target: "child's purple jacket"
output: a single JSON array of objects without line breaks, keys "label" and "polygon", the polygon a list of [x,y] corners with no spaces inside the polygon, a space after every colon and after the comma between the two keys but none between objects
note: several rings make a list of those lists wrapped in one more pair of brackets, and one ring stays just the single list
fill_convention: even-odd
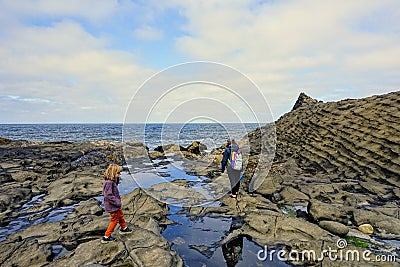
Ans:
[{"label": "child's purple jacket", "polygon": [[120,197],[118,187],[115,181],[109,180],[104,180],[103,185],[104,205],[104,207],[105,211],[111,213],[120,210],[122,206]]}]

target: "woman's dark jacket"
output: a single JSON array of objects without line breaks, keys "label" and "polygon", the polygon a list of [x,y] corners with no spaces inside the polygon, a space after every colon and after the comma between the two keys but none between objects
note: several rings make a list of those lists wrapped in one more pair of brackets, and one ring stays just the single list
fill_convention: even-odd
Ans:
[{"label": "woman's dark jacket", "polygon": [[239,150],[239,146],[236,144],[230,144],[225,150],[223,154],[223,156],[221,164],[222,164],[221,168],[221,172],[224,172],[229,159],[230,159],[232,150],[233,151],[236,152]]}]

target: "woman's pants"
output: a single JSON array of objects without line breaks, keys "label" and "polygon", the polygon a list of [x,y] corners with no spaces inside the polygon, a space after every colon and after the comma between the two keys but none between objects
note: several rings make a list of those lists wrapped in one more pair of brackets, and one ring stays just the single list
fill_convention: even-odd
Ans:
[{"label": "woman's pants", "polygon": [[227,168],[227,171],[230,182],[232,191],[231,189],[231,191],[233,195],[236,195],[238,193],[240,185],[240,175],[241,171],[232,169],[229,165]]}]

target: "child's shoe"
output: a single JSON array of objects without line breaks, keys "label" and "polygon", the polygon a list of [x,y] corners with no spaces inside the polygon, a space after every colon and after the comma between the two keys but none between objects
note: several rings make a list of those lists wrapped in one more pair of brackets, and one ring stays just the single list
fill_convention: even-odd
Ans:
[{"label": "child's shoe", "polygon": [[101,243],[106,244],[104,243],[109,243],[115,241],[115,238],[113,236],[105,237],[103,236],[101,240]]},{"label": "child's shoe", "polygon": [[119,232],[121,234],[128,234],[132,233],[132,230],[128,227],[124,228],[126,229],[120,229]]}]

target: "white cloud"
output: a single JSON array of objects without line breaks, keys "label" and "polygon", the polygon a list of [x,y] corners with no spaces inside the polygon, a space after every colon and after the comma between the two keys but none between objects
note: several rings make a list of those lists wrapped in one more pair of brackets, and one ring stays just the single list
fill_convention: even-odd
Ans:
[{"label": "white cloud", "polygon": [[0,3],[2,10],[7,12],[5,16],[11,16],[15,19],[26,19],[38,17],[52,18],[56,19],[60,17],[68,17],[85,19],[94,23],[99,23],[103,20],[110,17],[114,13],[118,11],[121,6],[115,1],[103,0],[72,0],[64,1],[42,0],[21,0],[17,1],[3,0]]},{"label": "white cloud", "polygon": [[54,104],[61,104],[48,99],[38,98],[31,98],[27,97],[27,98],[15,95],[0,95],[0,99],[9,100],[17,102],[28,102],[37,103]]},{"label": "white cloud", "polygon": [[[83,121],[122,121],[128,100],[139,86],[153,71],[139,66],[135,63],[136,59],[134,54],[111,49],[107,46],[109,42],[108,39],[95,37],[84,30],[79,24],[69,21],[62,21],[51,26],[45,27],[36,27],[20,25],[14,27],[12,32],[3,32],[4,37],[0,51],[0,64],[1,74],[0,94],[19,96],[23,99],[45,99],[50,102],[42,101],[39,108],[32,100],[23,110],[9,103],[1,103],[7,106],[12,115],[2,119],[16,122],[27,121],[25,112],[26,108],[30,109],[33,117],[37,110],[37,116],[31,120],[58,122]],[[108,100],[111,96],[115,100],[112,104]],[[57,107],[49,104],[53,102],[58,103]],[[46,116],[40,116],[40,110],[44,115],[46,110]],[[90,111],[84,107],[93,107]],[[7,102],[6,98],[1,102]]]},{"label": "white cloud", "polygon": [[[193,59],[213,60],[229,64],[243,71],[258,84],[268,98],[272,98],[273,112],[279,115],[289,110],[300,91],[305,91],[315,97],[324,97],[334,91],[339,93],[334,98],[358,97],[395,90],[394,81],[399,82],[400,73],[398,45],[400,41],[398,16],[400,5],[398,1],[345,1],[337,2],[304,0],[306,1],[291,1],[267,2],[256,6],[250,1],[236,1],[232,2],[213,1],[201,2],[197,1],[185,2],[182,12],[189,21],[184,27],[188,34],[177,40],[177,47]],[[377,81],[381,84],[377,90]],[[371,80],[375,82],[371,87]],[[380,22],[385,21],[388,25]]]},{"label": "white cloud", "polygon": [[[288,1],[261,1],[246,0],[222,1],[218,0],[202,1],[137,1],[79,0],[67,1],[40,0],[0,1],[0,22],[3,26],[0,30],[0,95],[17,96],[21,99],[46,100],[42,101],[23,101],[24,107],[15,107],[15,99],[0,97],[2,111],[7,112],[7,120],[18,122],[22,120],[45,121],[121,121],[127,104],[133,93],[143,81],[157,71],[138,64],[151,60],[136,54],[152,47],[140,48],[133,42],[116,44],[122,37],[114,35],[113,31],[134,36],[149,43],[156,41],[159,46],[151,52],[152,59],[162,62],[165,57],[176,55],[183,59],[216,61],[235,67],[254,81],[264,93],[276,118],[291,108],[299,92],[303,91],[316,98],[327,100],[335,100],[351,97],[358,97],[398,90],[400,71],[400,42],[399,1],[393,0],[314,1],[310,0]],[[166,55],[163,44],[175,42],[176,51],[171,51],[171,55]],[[180,23],[175,32],[159,22],[171,21],[172,25]],[[154,99],[150,92],[141,96],[143,104]],[[243,89],[242,94],[249,98],[248,93]]]},{"label": "white cloud", "polygon": [[159,40],[163,39],[163,32],[159,29],[146,25],[143,26],[134,30],[134,34],[138,39],[147,40]]}]

